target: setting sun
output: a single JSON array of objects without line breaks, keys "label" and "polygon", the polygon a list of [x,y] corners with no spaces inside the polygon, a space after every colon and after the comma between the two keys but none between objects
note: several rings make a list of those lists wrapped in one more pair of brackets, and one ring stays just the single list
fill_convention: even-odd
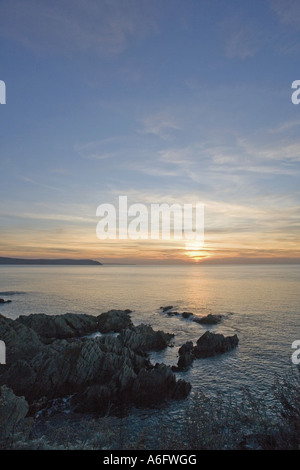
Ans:
[{"label": "setting sun", "polygon": [[209,255],[204,249],[203,251],[204,243],[200,241],[195,240],[193,241],[189,241],[185,243],[185,248],[186,252],[185,254],[190,258],[195,261],[199,261],[203,259],[208,257]]}]

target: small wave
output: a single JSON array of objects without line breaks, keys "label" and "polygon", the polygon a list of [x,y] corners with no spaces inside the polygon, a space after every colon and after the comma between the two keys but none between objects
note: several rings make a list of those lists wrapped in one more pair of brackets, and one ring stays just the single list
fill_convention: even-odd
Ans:
[{"label": "small wave", "polygon": [[3,291],[5,292],[0,292],[0,296],[6,296],[21,295],[25,295],[26,293],[27,292],[17,291]]}]

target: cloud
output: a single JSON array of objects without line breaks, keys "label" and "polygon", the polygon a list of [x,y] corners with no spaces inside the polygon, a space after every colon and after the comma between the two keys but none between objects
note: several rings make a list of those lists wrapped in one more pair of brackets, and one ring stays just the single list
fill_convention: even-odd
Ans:
[{"label": "cloud", "polygon": [[166,140],[170,139],[174,132],[181,130],[180,125],[176,122],[175,118],[171,116],[166,113],[159,113],[155,115],[149,116],[141,120],[142,128],[141,132],[144,134],[151,134],[160,138]]},{"label": "cloud", "polygon": [[107,151],[105,149],[106,144],[102,141],[101,140],[99,141],[93,141],[83,144],[75,144],[74,147],[75,151],[77,151],[79,155],[83,158],[94,160],[102,160],[109,159],[114,157],[119,153],[115,152]]},{"label": "cloud", "polygon": [[240,59],[245,59],[248,57],[252,57],[256,54],[260,47],[261,39],[261,35],[253,26],[238,15],[232,17],[224,20],[221,25],[221,29],[225,38],[225,54],[228,58],[233,59],[237,58]]},{"label": "cloud", "polygon": [[155,11],[146,0],[132,0],[128,2],[121,0],[54,0],[50,2],[46,0],[11,0],[7,2],[1,2],[0,11],[1,22],[0,31],[1,36],[14,41],[28,48],[38,51],[45,51],[60,54],[66,54],[75,52],[84,53],[91,51],[97,54],[108,56],[121,53],[128,45],[132,38],[141,37],[155,29]]},{"label": "cloud", "polygon": [[300,123],[300,120],[295,120],[297,121],[289,121],[282,124],[274,128],[269,129],[269,133],[274,134],[280,134],[287,131],[292,130],[296,127],[299,127]]},{"label": "cloud", "polygon": [[60,188],[46,184],[34,180],[25,176],[20,176],[19,178],[24,181],[33,185],[37,186],[54,191],[62,192],[65,190],[62,188]]},{"label": "cloud", "polygon": [[288,26],[293,26],[300,29],[300,4],[298,0],[270,0],[271,6],[278,16],[280,22]]}]

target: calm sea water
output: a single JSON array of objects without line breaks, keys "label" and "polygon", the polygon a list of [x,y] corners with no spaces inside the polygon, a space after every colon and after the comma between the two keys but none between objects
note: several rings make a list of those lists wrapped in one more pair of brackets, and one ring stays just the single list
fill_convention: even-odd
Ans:
[{"label": "calm sea water", "polygon": [[[164,362],[171,365],[176,364],[178,348],[188,340],[196,341],[206,329],[228,335],[237,334],[240,341],[238,348],[224,355],[195,361],[191,370],[177,375],[191,382],[194,394],[200,388],[207,392],[223,391],[237,394],[241,386],[248,386],[259,393],[272,385],[275,373],[283,373],[291,366],[292,342],[300,337],[300,297],[299,293],[300,265],[210,266],[198,266],[100,266],[84,267],[0,266],[0,297],[12,299],[13,303],[0,306],[0,313],[12,318],[33,313],[62,314],[68,312],[86,313],[96,315],[111,309],[132,309],[132,321],[136,324],[143,322],[150,324],[156,329],[161,329],[175,334],[174,347],[151,355],[153,362]],[[178,311],[190,311],[201,316],[212,313],[225,315],[221,325],[206,328],[192,321],[163,315],[158,307],[172,304]],[[170,407],[170,412],[176,412],[177,403]]]}]

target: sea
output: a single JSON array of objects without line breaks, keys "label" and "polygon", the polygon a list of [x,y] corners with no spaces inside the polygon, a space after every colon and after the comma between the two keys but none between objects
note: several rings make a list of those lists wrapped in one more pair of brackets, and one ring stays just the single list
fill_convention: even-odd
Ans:
[{"label": "sea", "polygon": [[[178,358],[178,348],[187,341],[195,342],[206,330],[227,335],[238,334],[239,346],[226,354],[209,358],[195,360],[189,371],[177,373],[177,377],[189,381],[192,386],[191,396],[200,391],[207,394],[224,393],[237,397],[243,387],[247,387],[257,395],[266,393],[273,385],[275,376],[287,373],[292,365],[292,343],[300,338],[300,265],[198,265],[152,265],[54,266],[0,266],[0,298],[11,299],[11,303],[0,305],[0,313],[14,320],[20,315],[40,313],[52,315],[70,312],[96,315],[112,309],[132,309],[131,319],[135,325],[142,323],[175,335],[172,346],[160,352],[150,353],[152,363],[161,362],[170,365],[176,365]],[[170,316],[162,312],[161,306],[172,306],[178,312],[192,312],[199,317],[210,313],[223,315],[222,323],[214,326],[201,325],[188,319],[177,316]],[[183,402],[173,402],[166,408],[165,413],[180,414]],[[136,412],[140,419],[141,415],[146,419],[161,411],[143,410]]]}]

